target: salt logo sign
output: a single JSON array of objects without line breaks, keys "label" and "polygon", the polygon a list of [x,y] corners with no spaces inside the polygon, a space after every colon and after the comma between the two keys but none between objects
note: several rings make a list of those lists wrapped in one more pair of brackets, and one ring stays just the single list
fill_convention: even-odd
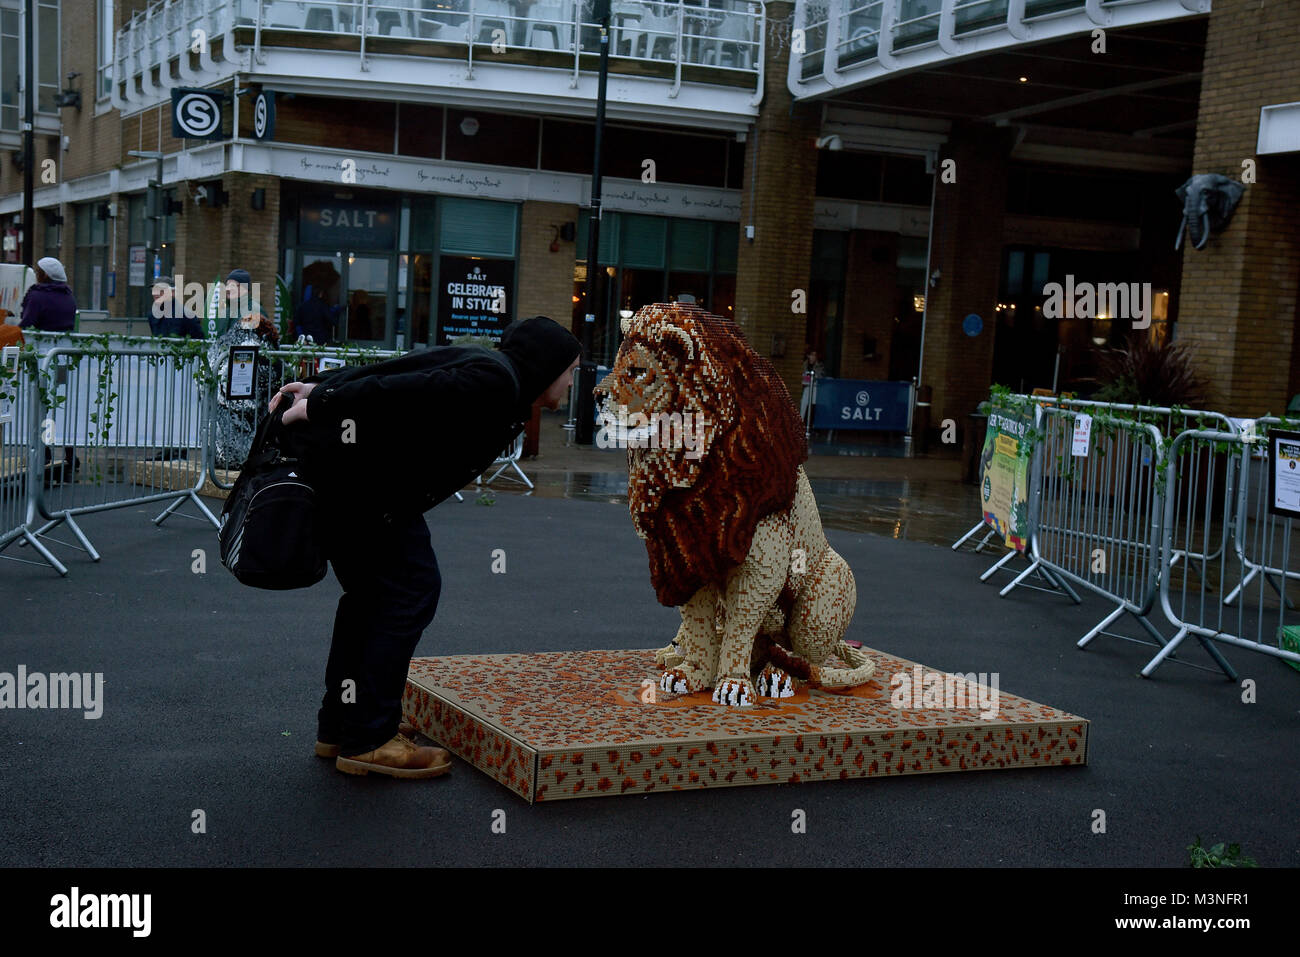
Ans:
[{"label": "salt logo sign", "polygon": [[173,135],[178,138],[210,138],[219,137],[222,121],[221,94],[202,90],[173,90]]},{"label": "salt logo sign", "polygon": [[855,399],[856,407],[842,406],[840,413],[841,421],[880,421],[882,407],[870,407],[870,395],[865,389],[857,392]]}]

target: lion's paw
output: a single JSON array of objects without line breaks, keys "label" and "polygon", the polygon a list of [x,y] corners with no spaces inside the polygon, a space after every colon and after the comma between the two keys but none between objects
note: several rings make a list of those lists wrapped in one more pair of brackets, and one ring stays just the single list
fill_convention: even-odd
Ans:
[{"label": "lion's paw", "polygon": [[667,646],[655,652],[655,661],[658,666],[666,668],[674,667],[684,661],[675,640]]},{"label": "lion's paw", "polygon": [[756,693],[753,685],[747,678],[721,678],[717,683],[713,692],[712,699],[715,703],[737,707],[749,707],[754,705],[756,700]]},{"label": "lion's paw", "polygon": [[793,677],[781,668],[767,664],[757,678],[756,683],[757,692],[759,696],[773,698],[786,698],[793,697],[795,692],[795,682]]},{"label": "lion's paw", "polygon": [[703,678],[687,667],[675,667],[667,670],[661,675],[660,686],[663,691],[680,694],[687,694],[701,690],[705,685]]}]

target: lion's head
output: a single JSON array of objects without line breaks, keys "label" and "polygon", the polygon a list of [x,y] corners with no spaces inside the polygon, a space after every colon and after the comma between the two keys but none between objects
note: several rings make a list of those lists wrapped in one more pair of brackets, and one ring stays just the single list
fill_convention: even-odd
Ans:
[{"label": "lion's head", "polygon": [[793,499],[798,465],[808,456],[804,428],[785,385],[768,360],[753,351],[734,322],[685,303],[647,305],[622,324],[624,336],[613,370],[596,389],[608,415],[646,416],[649,428],[641,431],[644,447],[629,447],[629,505],[636,532],[647,541],[652,581],[661,604],[679,606],[704,584],[722,584],[728,571],[746,559],[756,525],[764,516],[788,507]]}]

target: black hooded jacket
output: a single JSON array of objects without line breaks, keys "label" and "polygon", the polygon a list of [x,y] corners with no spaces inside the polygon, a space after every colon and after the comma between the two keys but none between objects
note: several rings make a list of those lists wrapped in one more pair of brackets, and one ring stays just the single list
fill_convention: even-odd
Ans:
[{"label": "black hooded jacket", "polygon": [[307,399],[308,422],[289,426],[288,450],[302,456],[304,473],[320,495],[325,521],[379,518],[389,520],[425,512],[470,482],[510,445],[529,419],[533,403],[578,356],[581,345],[568,331],[544,316],[510,323],[496,352],[479,346],[429,348],[366,366],[351,366],[309,378],[316,386]]}]

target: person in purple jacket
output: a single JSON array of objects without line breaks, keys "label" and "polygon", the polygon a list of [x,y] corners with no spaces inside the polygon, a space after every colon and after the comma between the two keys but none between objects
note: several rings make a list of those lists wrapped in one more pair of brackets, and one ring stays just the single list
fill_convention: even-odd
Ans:
[{"label": "person in purple jacket", "polygon": [[52,331],[72,331],[75,324],[76,303],[72,291],[68,285],[66,272],[62,263],[53,256],[39,259],[35,267],[36,283],[29,289],[22,302],[20,327]]},{"label": "person in purple jacket", "polygon": [[[53,256],[39,259],[35,267],[36,283],[28,289],[21,305],[21,327],[50,331],[73,331],[75,324],[76,302],[67,281],[66,271],[62,263]],[[44,448],[45,462],[44,483],[46,487],[73,481],[81,463],[72,446],[64,447],[64,460],[61,464],[52,462],[51,450],[48,445]]]}]

